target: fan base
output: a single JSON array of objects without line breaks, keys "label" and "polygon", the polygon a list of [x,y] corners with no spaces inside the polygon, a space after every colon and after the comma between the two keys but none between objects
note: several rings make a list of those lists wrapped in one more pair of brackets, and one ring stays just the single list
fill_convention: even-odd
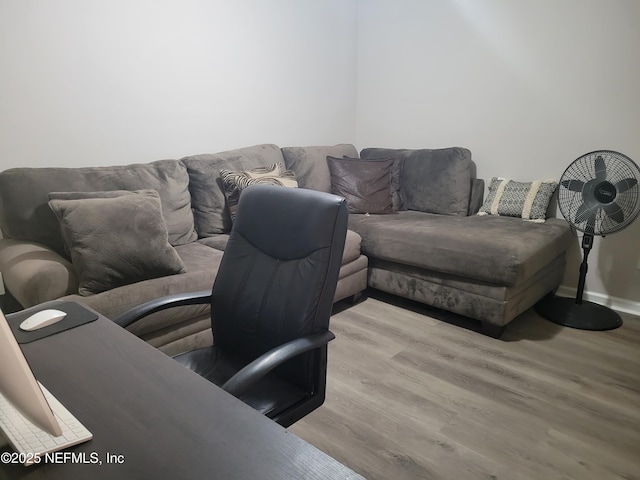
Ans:
[{"label": "fan base", "polygon": [[580,304],[576,303],[575,299],[564,297],[552,297],[543,299],[535,305],[535,311],[546,319],[554,323],[578,329],[589,330],[610,330],[620,327],[623,323],[621,317],[614,311],[607,307],[592,302],[584,301]]}]

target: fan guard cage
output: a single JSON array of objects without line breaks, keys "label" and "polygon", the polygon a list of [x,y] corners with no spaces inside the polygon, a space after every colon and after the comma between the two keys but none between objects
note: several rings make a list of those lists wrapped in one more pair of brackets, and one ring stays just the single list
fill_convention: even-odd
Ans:
[{"label": "fan guard cage", "polygon": [[[569,165],[563,174],[559,183],[558,201],[559,209],[567,221],[580,231],[597,235],[605,235],[617,232],[625,228],[635,220],[640,212],[639,189],[640,169],[629,157],[618,152],[607,150],[599,150],[581,156]],[[617,192],[614,200],[605,211],[602,204],[596,200],[588,201],[592,194],[584,191],[587,185],[593,186],[597,177],[613,186]],[[601,171],[604,164],[605,171]]]}]

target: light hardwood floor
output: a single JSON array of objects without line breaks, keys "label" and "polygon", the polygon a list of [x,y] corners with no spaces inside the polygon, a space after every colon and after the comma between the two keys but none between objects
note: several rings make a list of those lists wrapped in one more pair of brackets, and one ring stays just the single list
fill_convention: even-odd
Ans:
[{"label": "light hardwood floor", "polygon": [[499,341],[476,333],[477,325],[460,317],[373,292],[374,297],[333,314],[330,327],[337,337],[329,346],[328,398],[323,406],[290,428],[291,431],[371,480],[376,479],[537,479],[568,479],[583,480],[640,479],[640,318],[625,314],[622,328],[605,332],[584,331],[558,326],[543,319],[531,310],[514,320]]}]

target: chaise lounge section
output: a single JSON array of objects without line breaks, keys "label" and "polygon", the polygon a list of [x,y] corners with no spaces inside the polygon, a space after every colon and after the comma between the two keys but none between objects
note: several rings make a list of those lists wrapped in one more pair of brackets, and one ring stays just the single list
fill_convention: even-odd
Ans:
[{"label": "chaise lounge section", "polygon": [[[566,221],[555,218],[547,218],[531,221],[517,217],[501,215],[477,215],[483,204],[484,181],[476,178],[476,166],[468,149],[453,147],[440,149],[402,149],[368,148],[361,151],[359,161],[364,172],[367,164],[393,159],[389,182],[394,210],[388,214],[350,213],[349,228],[362,237],[362,252],[369,260],[367,283],[369,287],[463,315],[480,321],[485,334],[499,338],[508,323],[562,283],[566,260],[566,251],[575,240]],[[363,180],[357,169],[343,170],[340,177],[327,191],[340,194],[345,193],[345,184],[349,185],[346,194],[358,201],[362,198],[360,184]],[[308,171],[315,170],[313,179],[328,174],[326,161],[299,148],[284,157],[293,169],[303,157]],[[536,199],[546,214],[553,189],[541,190]],[[352,178],[345,178],[345,172],[352,172]],[[313,188],[323,188],[314,183]]]}]

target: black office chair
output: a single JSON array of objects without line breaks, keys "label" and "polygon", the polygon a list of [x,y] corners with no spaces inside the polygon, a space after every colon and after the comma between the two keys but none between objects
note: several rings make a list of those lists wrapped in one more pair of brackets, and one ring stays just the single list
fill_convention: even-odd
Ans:
[{"label": "black office chair", "polygon": [[127,312],[113,321],[124,327],[154,312],[179,305],[210,303],[214,345],[178,355],[176,360],[237,397],[285,427],[292,424],[324,403],[326,383],[327,343],[335,337],[328,329],[333,300],[344,246],[348,217],[345,199],[317,191],[256,184],[242,192],[235,221],[211,292],[199,292],[169,296],[146,303]]}]

